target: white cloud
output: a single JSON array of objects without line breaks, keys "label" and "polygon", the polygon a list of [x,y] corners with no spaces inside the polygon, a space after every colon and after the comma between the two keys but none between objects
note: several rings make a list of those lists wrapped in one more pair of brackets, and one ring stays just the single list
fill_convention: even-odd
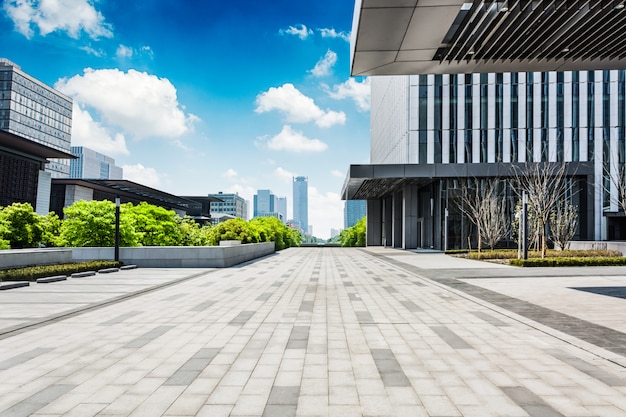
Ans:
[{"label": "white cloud", "polygon": [[105,22],[103,15],[93,7],[94,0],[5,0],[3,7],[8,16],[13,22],[17,31],[28,38],[32,38],[35,34],[34,27],[38,29],[39,33],[43,36],[56,31],[64,31],[71,37],[77,39],[83,31],[92,39],[97,39],[101,37],[113,37],[112,26]]},{"label": "white cloud", "polygon": [[116,55],[121,58],[129,58],[133,56],[133,49],[130,47],[120,44],[118,48],[117,47]]},{"label": "white cloud", "polygon": [[336,170],[330,170],[331,175],[338,178],[344,178],[345,176],[345,175],[342,171],[334,169]]},{"label": "white cloud", "polygon": [[228,178],[236,178],[238,174],[239,173],[235,170],[231,168],[230,168],[222,174],[223,177]]},{"label": "white cloud", "polygon": [[84,46],[79,48],[80,49],[84,51],[88,54],[93,55],[97,57],[101,57],[105,56],[105,52],[101,49],[94,49],[93,47],[89,46]]},{"label": "white cloud", "polygon": [[337,54],[333,51],[329,49],[326,53],[325,56],[320,59],[316,64],[313,69],[308,71],[314,75],[312,76],[319,77],[329,75],[332,68],[337,61]]},{"label": "white cloud", "polygon": [[328,110],[324,111],[316,105],[313,99],[303,94],[290,83],[287,83],[280,87],[271,87],[269,90],[258,95],[256,99],[256,107],[255,112],[262,113],[277,110],[285,114],[287,122],[298,123],[303,123],[314,121],[318,126],[323,128],[330,127],[336,124],[344,124],[346,119],[345,113]]},{"label": "white cloud", "polygon": [[68,95],[83,106],[87,106],[96,110],[104,121],[121,129],[136,138],[157,137],[175,138],[191,131],[195,122],[199,120],[195,115],[185,113],[184,108],[178,101],[176,90],[169,80],[145,73],[132,70],[125,72],[115,69],[94,70],[87,67],[82,75],[77,75],[69,79],[61,79],[55,84],[55,88]]},{"label": "white cloud", "polygon": [[327,86],[328,94],[335,99],[344,99],[348,98],[353,100],[356,104],[358,109],[361,111],[369,111],[370,107],[370,95],[371,97],[370,79],[366,78],[361,82],[356,81],[353,77],[344,82],[344,83],[333,86],[332,92]]},{"label": "white cloud", "polygon": [[331,192],[321,193],[314,187],[309,184],[308,191],[309,213],[309,222],[313,227],[313,235],[320,238],[326,239],[330,238],[330,229],[339,229],[343,228],[343,213],[344,203],[341,199],[339,194]]},{"label": "white cloud", "polygon": [[157,171],[153,168],[145,167],[140,164],[134,165],[123,165],[123,175],[125,179],[144,185],[149,187],[156,188],[161,184],[161,179]]},{"label": "white cloud", "polygon": [[279,167],[274,171],[274,175],[283,182],[290,183],[291,183],[293,178],[296,175],[293,173],[288,171],[281,167]]},{"label": "white cloud", "polygon": [[128,155],[129,152],[126,146],[125,137],[119,133],[112,136],[107,129],[93,119],[89,112],[80,108],[81,107],[75,102],[73,106],[72,127],[72,146],[84,146],[106,155],[114,156],[115,155]]},{"label": "white cloud", "polygon": [[309,29],[305,24],[301,24],[294,26],[289,26],[289,28],[280,30],[280,34],[285,34],[297,36],[302,40],[306,39],[313,34],[313,30]]},{"label": "white cloud", "polygon": [[320,28],[316,30],[318,30],[323,38],[339,38],[344,40],[345,41],[349,42],[350,40],[350,34],[346,32],[338,32],[333,28]]},{"label": "white cloud", "polygon": [[324,151],[328,148],[327,144],[317,139],[308,139],[302,132],[293,130],[289,125],[285,125],[280,133],[269,140],[267,143],[268,148],[274,150],[293,152],[320,152]]}]

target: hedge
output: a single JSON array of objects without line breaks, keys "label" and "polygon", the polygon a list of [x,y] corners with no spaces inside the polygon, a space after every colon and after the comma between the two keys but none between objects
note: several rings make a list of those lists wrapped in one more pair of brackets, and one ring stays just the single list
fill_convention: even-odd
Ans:
[{"label": "hedge", "polygon": [[120,267],[122,263],[115,261],[92,261],[84,262],[53,265],[35,266],[11,269],[0,270],[0,281],[34,281],[39,278],[60,275],[69,275],[73,273],[110,268]]},{"label": "hedge", "polygon": [[[547,258],[575,258],[598,257],[604,258],[617,257],[621,257],[621,253],[619,251],[611,250],[567,250],[563,251],[551,250],[547,250]],[[475,252],[475,251],[468,253],[468,258],[476,260],[487,259],[516,259],[518,254],[517,250],[484,250],[480,252]],[[529,258],[541,258],[541,251],[529,251],[528,254]]]},{"label": "hedge", "polygon": [[516,259],[510,259],[510,265],[524,267],[551,267],[574,266],[622,266],[626,265],[626,257],[554,257],[550,258]]}]

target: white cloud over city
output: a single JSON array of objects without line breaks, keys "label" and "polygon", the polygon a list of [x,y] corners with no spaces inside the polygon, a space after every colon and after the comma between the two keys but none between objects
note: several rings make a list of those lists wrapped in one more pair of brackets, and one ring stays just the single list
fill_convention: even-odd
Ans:
[{"label": "white cloud over city", "polygon": [[161,185],[162,181],[161,177],[155,169],[149,167],[145,167],[141,164],[137,164],[133,165],[123,165],[123,178],[149,187],[156,188]]},{"label": "white cloud over city", "polygon": [[309,216],[309,223],[314,226],[313,236],[330,236],[330,228],[343,228],[343,211],[344,203],[338,193],[330,192],[322,193],[316,187],[309,185],[308,190]]},{"label": "white cloud over city", "polygon": [[312,75],[316,77],[321,77],[326,76],[330,74],[333,67],[337,61],[337,55],[333,50],[328,50],[324,56],[317,62],[313,69],[309,70]]},{"label": "white cloud over city", "polygon": [[320,28],[316,30],[318,30],[323,38],[338,38],[348,42],[350,41],[350,33],[345,32],[341,31],[339,32],[337,31],[333,28]]},{"label": "white cloud over city", "polygon": [[296,175],[293,173],[281,167],[279,167],[274,170],[274,176],[276,177],[283,182],[291,184],[293,179]]},{"label": "white cloud over city", "polygon": [[80,104],[82,108],[89,108],[99,115],[102,123],[121,129],[123,133],[137,139],[152,137],[176,138],[192,131],[195,122],[199,120],[196,116],[186,113],[183,106],[178,102],[176,88],[166,79],[142,72],[131,70],[124,72],[117,69],[107,69],[95,70],[88,68],[81,74],[68,79],[60,79],[54,87],[71,97]]},{"label": "white cloud over city", "polygon": [[350,99],[354,101],[359,111],[370,111],[370,100],[371,94],[370,79],[366,78],[361,82],[356,81],[354,78],[350,78],[345,83],[334,85],[332,89],[326,86],[326,89],[330,97],[339,100],[346,99]]},{"label": "white cloud over city", "polygon": [[267,143],[267,147],[271,150],[293,152],[320,152],[325,151],[328,147],[328,145],[318,139],[309,139],[300,131],[295,130],[288,125],[284,125],[280,133],[271,138]]},{"label": "white cloud over city", "polygon": [[315,122],[319,127],[326,128],[336,125],[343,125],[346,121],[346,116],[344,112],[337,112],[329,109],[323,110],[315,104],[314,100],[300,92],[292,83],[286,83],[279,87],[271,87],[269,90],[258,95],[256,99],[256,107],[255,112],[260,113],[270,112],[276,110],[283,114],[287,122],[292,123],[300,123]]},{"label": "white cloud over city", "polygon": [[90,113],[79,106],[76,102],[73,106],[72,129],[72,146],[84,146],[94,150],[103,154],[114,156],[119,155],[129,155],[124,135],[120,133],[116,133],[112,134],[98,122],[94,121]]},{"label": "white cloud over city", "polygon": [[97,39],[103,37],[109,38],[113,36],[112,26],[106,22],[103,15],[94,7],[95,1],[83,0],[5,0],[3,6],[4,11],[14,24],[15,30],[30,39],[36,34],[35,28],[42,37],[54,32],[66,32],[69,37],[76,39],[80,37],[83,32],[92,39]]}]

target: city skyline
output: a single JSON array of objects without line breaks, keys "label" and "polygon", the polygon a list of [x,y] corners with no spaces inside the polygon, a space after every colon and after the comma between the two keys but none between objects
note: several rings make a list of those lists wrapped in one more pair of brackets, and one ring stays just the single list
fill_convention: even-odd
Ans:
[{"label": "city skyline", "polygon": [[346,0],[323,5],[285,1],[262,6],[253,2],[229,4],[180,4],[165,0],[121,6],[113,1],[74,0],[60,4],[58,13],[52,13],[41,5],[45,2],[7,0],[0,11],[2,56],[20,65],[23,71],[74,99],[72,146],[85,146],[113,158],[124,170],[124,178],[177,195],[203,195],[219,192],[238,193],[251,203],[255,190],[269,188],[278,195],[291,196],[291,177],[304,175],[309,178],[310,220],[318,237],[329,238],[330,229],[342,227],[344,205],[339,196],[349,163],[368,162],[369,120],[369,79],[349,77],[349,39],[354,3]]}]

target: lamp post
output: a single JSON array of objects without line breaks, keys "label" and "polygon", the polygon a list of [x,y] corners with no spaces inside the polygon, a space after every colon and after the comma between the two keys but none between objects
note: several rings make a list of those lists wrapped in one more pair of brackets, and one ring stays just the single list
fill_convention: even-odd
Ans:
[{"label": "lamp post", "polygon": [[115,237],[114,260],[119,262],[119,255],[120,233],[120,198],[116,196],[115,203]]},{"label": "lamp post", "polygon": [[528,259],[528,243],[527,239],[528,227],[527,223],[528,221],[528,214],[527,212],[528,198],[527,194],[524,190],[523,194],[522,215],[522,239],[523,259]]}]

